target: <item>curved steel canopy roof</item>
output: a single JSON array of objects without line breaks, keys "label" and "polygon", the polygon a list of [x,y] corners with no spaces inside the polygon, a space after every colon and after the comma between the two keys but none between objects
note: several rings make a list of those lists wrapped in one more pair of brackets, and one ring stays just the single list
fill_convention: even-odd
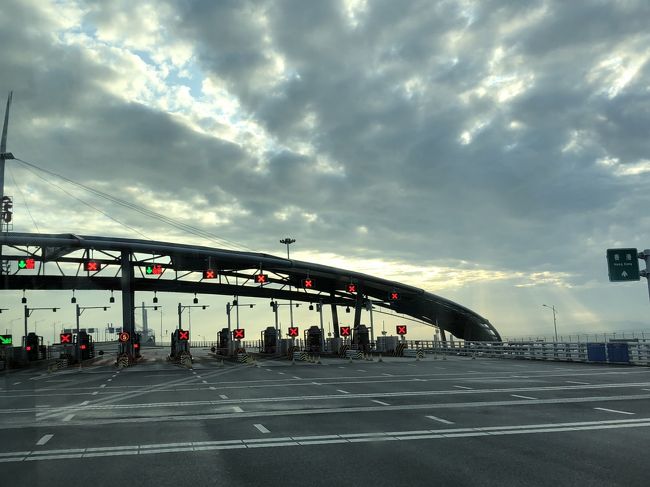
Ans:
[{"label": "curved steel canopy roof", "polygon": [[[0,234],[0,244],[12,248],[3,250],[3,259],[17,261],[29,255],[38,263],[37,271],[30,272],[18,269],[3,277],[5,289],[120,289],[120,256],[126,253],[134,269],[133,289],[137,291],[158,291],[262,297],[328,304],[339,304],[360,307],[366,299],[372,299],[373,303],[439,327],[464,340],[502,341],[500,335],[487,319],[468,308],[419,288],[353,271],[259,253],[237,251],[165,242],[67,234],[11,233]],[[81,263],[91,257],[102,264],[103,268],[100,272],[81,272]],[[153,261],[161,263],[164,273],[160,276],[146,276],[143,269]],[[269,284],[262,286],[255,283],[254,276],[261,271],[269,276]],[[218,279],[203,279],[202,271],[208,268],[217,270]],[[313,288],[309,290],[302,288],[302,280],[308,277],[313,280]],[[357,283],[359,295],[347,292],[348,283]],[[399,292],[399,301],[388,300],[390,292]],[[73,266],[76,263],[77,274],[65,273]],[[56,264],[46,266],[49,261]]]}]

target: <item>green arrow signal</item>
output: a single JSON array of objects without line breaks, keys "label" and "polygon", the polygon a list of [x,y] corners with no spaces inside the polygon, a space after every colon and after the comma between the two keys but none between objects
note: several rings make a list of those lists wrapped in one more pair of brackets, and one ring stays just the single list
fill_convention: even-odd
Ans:
[{"label": "green arrow signal", "polygon": [[0,345],[11,345],[12,343],[12,336],[10,335],[6,336],[4,335],[0,335]]},{"label": "green arrow signal", "polygon": [[25,260],[19,260],[18,265],[18,266],[20,269],[24,269],[26,266],[27,265]]},{"label": "green arrow signal", "polygon": [[147,266],[146,269],[146,274],[152,274],[153,272],[153,267],[149,266]]}]

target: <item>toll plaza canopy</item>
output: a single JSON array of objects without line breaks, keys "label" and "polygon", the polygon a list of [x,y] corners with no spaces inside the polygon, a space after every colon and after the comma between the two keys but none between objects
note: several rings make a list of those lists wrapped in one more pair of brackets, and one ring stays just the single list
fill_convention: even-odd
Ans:
[{"label": "toll plaza canopy", "polygon": [[147,240],[65,234],[12,233],[1,234],[2,259],[8,263],[8,273],[2,276],[4,289],[76,289],[119,290],[132,296],[123,302],[133,303],[133,291],[153,291],[259,297],[307,302],[325,305],[354,307],[355,326],[359,324],[361,311],[371,303],[411,317],[446,331],[459,338],[476,341],[501,341],[500,335],[487,319],[466,307],[416,287],[353,271],[265,254]]}]

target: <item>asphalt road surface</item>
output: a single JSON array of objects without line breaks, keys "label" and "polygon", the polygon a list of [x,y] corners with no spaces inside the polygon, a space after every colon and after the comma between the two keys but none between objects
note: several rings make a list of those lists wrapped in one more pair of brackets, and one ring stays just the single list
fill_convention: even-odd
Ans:
[{"label": "asphalt road surface", "polygon": [[384,486],[421,485],[650,486],[650,368],[456,357],[445,360],[398,358],[367,361],[326,358],[319,364],[260,359],[255,365],[218,362],[205,351],[194,350],[196,360],[191,370],[166,362],[166,349],[144,349],[145,361],[129,369],[116,369],[107,358],[83,369],[73,368],[50,373],[42,370],[9,371],[0,376],[0,484],[4,486],[43,486],[206,485],[243,486],[273,485]]}]

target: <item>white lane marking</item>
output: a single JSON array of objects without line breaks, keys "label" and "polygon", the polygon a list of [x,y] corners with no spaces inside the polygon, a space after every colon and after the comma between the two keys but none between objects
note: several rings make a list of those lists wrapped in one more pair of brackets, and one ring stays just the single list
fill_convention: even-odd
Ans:
[{"label": "white lane marking", "polygon": [[222,399],[228,399],[228,396],[223,394],[222,393],[219,397]]},{"label": "white lane marking", "polygon": [[311,384],[316,385],[323,385],[323,384],[316,382],[311,382]]},{"label": "white lane marking", "polygon": [[371,400],[371,401],[381,405],[388,406],[391,404],[382,401],[376,400]]},{"label": "white lane marking", "polygon": [[13,385],[18,385],[22,383],[20,381],[18,382],[13,383]]},{"label": "white lane marking", "polygon": [[284,372],[278,372],[278,374],[282,375],[286,375],[285,374]]},{"label": "white lane marking", "polygon": [[273,371],[270,369],[264,369],[267,371]]},{"label": "white lane marking", "polygon": [[107,379],[107,382],[111,382],[113,380],[111,379]]},{"label": "white lane marking", "polygon": [[301,380],[301,378],[297,376],[294,376],[291,378]]},{"label": "white lane marking", "polygon": [[453,424],[455,423],[435,416],[429,415],[428,415],[424,417],[446,424]]},{"label": "white lane marking", "polygon": [[216,390],[216,388],[211,386],[211,387],[208,388],[211,390]]},{"label": "white lane marking", "polygon": [[94,393],[93,391],[91,395],[97,395],[98,393],[98,391],[94,391]]},{"label": "white lane marking", "polygon": [[407,365],[412,367],[416,367],[416,365],[414,364],[407,364]]},{"label": "white lane marking", "polygon": [[346,367],[340,366],[338,368],[343,369]]},{"label": "white lane marking", "polygon": [[67,422],[71,420],[75,415],[76,414],[70,414],[66,416],[65,416],[62,421]]},{"label": "white lane marking", "polygon": [[261,424],[254,424],[253,426],[257,429],[262,433],[266,433],[264,434],[270,433],[270,430],[269,430]]},{"label": "white lane marking", "polygon": [[632,415],[636,414],[632,412],[631,412],[616,410],[604,408],[596,407],[594,409],[603,411],[621,414]]},{"label": "white lane marking", "polygon": [[106,384],[103,384],[98,387],[100,388],[105,388],[106,386]]},{"label": "white lane marking", "polygon": [[78,449],[44,450],[5,452],[0,453],[0,462],[42,461],[69,458],[91,458],[105,456],[156,454],[174,452],[199,452],[203,451],[269,447],[330,444],[331,443],[350,443],[370,441],[413,441],[427,439],[445,439],[461,437],[497,436],[504,435],[553,433],[626,428],[643,428],[650,427],[650,417],[641,419],[617,420],[569,423],[535,424],[477,428],[463,428],[392,432],[382,432],[303,437],[262,438],[168,444],[133,445],[113,447]]},{"label": "white lane marking", "polygon": [[86,400],[87,401],[84,401],[79,405],[84,406],[85,406],[89,404],[90,401]]},{"label": "white lane marking", "polygon": [[465,386],[458,385],[454,385],[453,387],[461,389],[470,390],[474,389],[473,388]]},{"label": "white lane marking", "polygon": [[587,385],[590,383],[586,382],[576,381],[570,381],[568,380],[564,382],[568,383],[582,385]]},{"label": "white lane marking", "polygon": [[515,394],[511,394],[512,397],[516,397],[518,398],[534,400],[538,398],[527,396],[519,395]]},{"label": "white lane marking", "polygon": [[383,376],[393,377],[393,375],[388,373],[382,373]]},{"label": "white lane marking", "polygon": [[242,413],[244,412],[242,408],[238,406],[234,406],[233,408],[234,412]]},{"label": "white lane marking", "polygon": [[366,370],[361,369],[357,369],[358,372],[366,372]]},{"label": "white lane marking", "polygon": [[203,384],[207,384],[207,381],[203,380],[202,381]]},{"label": "white lane marking", "polygon": [[341,389],[337,389],[337,391],[343,394],[350,394],[349,392]]},{"label": "white lane marking", "polygon": [[47,434],[40,438],[36,444],[37,446],[41,446],[46,444],[54,435],[52,434]]}]

